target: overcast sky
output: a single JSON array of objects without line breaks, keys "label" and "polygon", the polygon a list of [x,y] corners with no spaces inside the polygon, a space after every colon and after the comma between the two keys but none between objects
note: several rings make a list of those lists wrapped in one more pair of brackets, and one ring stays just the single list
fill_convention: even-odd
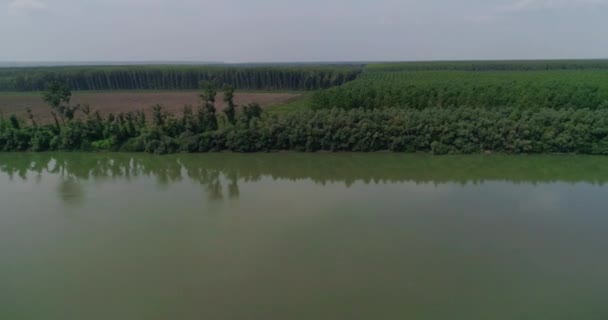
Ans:
[{"label": "overcast sky", "polygon": [[213,0],[0,0],[0,61],[130,61],[171,60],[245,62],[311,61],[412,60],[583,58],[608,58],[608,0]]}]

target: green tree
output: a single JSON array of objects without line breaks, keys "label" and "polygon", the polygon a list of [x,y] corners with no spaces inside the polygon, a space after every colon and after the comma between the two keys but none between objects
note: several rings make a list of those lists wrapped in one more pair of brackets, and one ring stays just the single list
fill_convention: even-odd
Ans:
[{"label": "green tree", "polygon": [[200,88],[201,88],[203,92],[199,95],[206,105],[210,105],[214,106],[215,100],[217,93],[217,86],[215,82],[213,81],[204,81],[200,83]]},{"label": "green tree", "polygon": [[262,114],[263,110],[261,106],[257,103],[251,103],[246,106],[243,107],[243,113],[248,120],[255,118],[260,118]]},{"label": "green tree", "polygon": [[226,116],[228,121],[232,124],[234,124],[236,120],[236,106],[234,102],[234,95],[235,89],[233,86],[225,84],[223,88],[224,96],[223,100],[227,103],[227,107],[224,109],[223,113],[224,112]]},{"label": "green tree", "polygon": [[65,84],[56,81],[52,81],[47,86],[47,90],[43,94],[43,99],[51,108],[53,116],[59,115],[64,125],[66,119],[69,121],[73,119],[77,110],[80,109],[80,105],[70,106],[71,95],[72,97],[71,89]]},{"label": "green tree", "polygon": [[199,107],[198,117],[199,121],[199,128],[202,132],[209,131],[214,131],[218,129],[218,124],[216,114],[215,102],[215,98],[217,94],[217,87],[215,82],[211,81],[203,81],[200,85],[203,92],[199,95],[203,101],[203,105]]}]

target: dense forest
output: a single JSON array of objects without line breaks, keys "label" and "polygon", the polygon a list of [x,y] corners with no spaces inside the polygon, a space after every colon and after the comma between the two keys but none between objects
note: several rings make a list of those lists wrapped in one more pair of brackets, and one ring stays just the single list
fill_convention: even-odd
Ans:
[{"label": "dense forest", "polygon": [[66,83],[74,90],[186,90],[197,89],[200,81],[212,81],[229,84],[240,90],[280,90],[289,91],[322,89],[343,84],[356,78],[361,69],[358,65],[305,65],[303,66],[253,66],[249,67],[231,66],[108,66],[0,68],[0,91],[43,91],[49,82],[58,81]]},{"label": "dense forest", "polygon": [[319,91],[313,97],[312,106],[317,109],[334,108],[350,109],[357,108],[408,108],[421,109],[431,107],[453,107],[494,108],[499,107],[520,108],[550,108],[554,109],[567,108],[601,109],[608,108],[608,70],[562,71],[496,71],[480,72],[458,71],[404,71],[394,72],[376,71],[375,67],[369,66],[358,79],[341,86]]},{"label": "dense forest", "polygon": [[[44,97],[51,107],[55,116],[55,124],[40,126],[32,115],[26,120],[13,116],[0,118],[0,150],[5,151],[98,150],[165,153],[222,151],[249,152],[281,150],[314,151],[356,151],[367,152],[388,150],[402,152],[429,152],[435,154],[448,154],[493,152],[514,153],[563,153],[608,154],[608,109],[553,109],[549,108],[531,109],[513,107],[497,108],[449,108],[431,107],[419,110],[402,108],[306,110],[279,115],[263,113],[261,107],[255,104],[239,107],[231,101],[233,90],[225,90],[224,97],[230,107],[218,113],[214,106],[216,90],[209,84],[202,95],[201,105],[196,109],[185,107],[182,116],[175,116],[164,111],[161,106],[156,106],[150,120],[141,112],[104,116],[85,107],[69,105],[70,91],[56,84]],[[84,118],[75,117],[78,112],[84,113]]]}]

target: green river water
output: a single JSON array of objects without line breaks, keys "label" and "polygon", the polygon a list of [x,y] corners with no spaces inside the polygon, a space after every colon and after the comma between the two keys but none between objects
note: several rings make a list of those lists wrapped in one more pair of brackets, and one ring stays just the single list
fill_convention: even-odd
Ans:
[{"label": "green river water", "polygon": [[434,156],[393,154],[221,154],[154,156],[142,154],[4,154],[0,154],[0,319],[94,319],[262,319],[313,319],[512,320],[608,319],[608,157],[564,156]]}]

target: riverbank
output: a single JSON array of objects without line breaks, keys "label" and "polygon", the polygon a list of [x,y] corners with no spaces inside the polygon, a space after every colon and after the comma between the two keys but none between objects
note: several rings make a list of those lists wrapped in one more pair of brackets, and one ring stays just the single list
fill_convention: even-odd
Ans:
[{"label": "riverbank", "polygon": [[422,110],[408,109],[303,110],[280,114],[267,114],[256,104],[238,108],[233,114],[217,112],[213,106],[200,107],[196,110],[185,108],[181,117],[176,117],[159,106],[154,107],[150,118],[143,111],[104,116],[96,112],[88,112],[85,117],[72,119],[58,118],[54,125],[38,125],[34,119],[28,121],[12,116],[0,120],[0,151],[107,151],[146,152],[158,154],[221,151],[244,152],[262,152],[284,150],[315,152],[320,151],[342,151],[371,152],[388,150],[395,152],[422,152],[436,154],[470,154],[492,152],[513,154],[530,153],[547,153],[608,154],[608,110],[570,109],[466,108],[427,108]]}]

